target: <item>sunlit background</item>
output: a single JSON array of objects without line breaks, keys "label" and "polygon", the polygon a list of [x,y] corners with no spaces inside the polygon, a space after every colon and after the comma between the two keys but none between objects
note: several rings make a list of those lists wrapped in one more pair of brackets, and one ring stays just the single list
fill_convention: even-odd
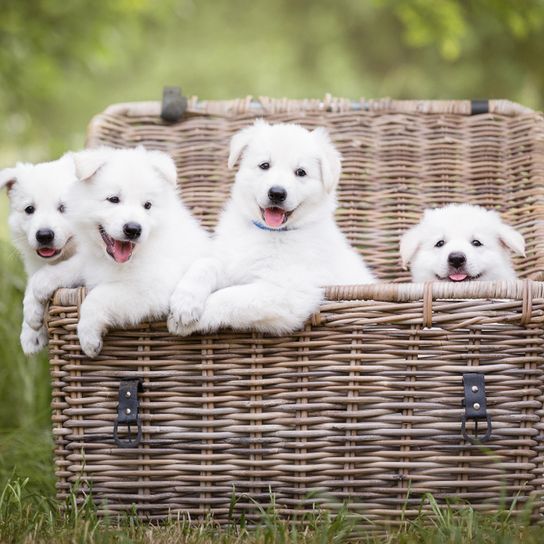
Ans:
[{"label": "sunlit background", "polygon": [[227,98],[265,95],[277,97],[321,97],[328,92],[342,97],[445,98],[509,98],[535,108],[542,107],[544,82],[544,2],[525,0],[181,0],[1,0],[0,25],[0,166],[6,166],[17,160],[42,160],[83,145],[85,128],[91,116],[114,102],[160,99],[164,84],[180,84],[187,94],[207,98]]},{"label": "sunlit background", "polygon": [[[55,158],[67,150],[82,148],[89,118],[114,102],[160,100],[164,84],[181,85],[185,94],[214,99],[266,95],[276,97],[322,97],[327,93],[350,98],[507,98],[542,110],[544,83],[544,0],[41,0],[0,0],[0,169],[21,161],[36,161]],[[45,355],[30,360],[22,356],[18,343],[21,292],[25,284],[20,264],[6,237],[7,198],[2,193],[0,203],[0,480],[14,473],[32,477],[32,482],[45,494],[53,492],[49,408],[49,377]]]}]

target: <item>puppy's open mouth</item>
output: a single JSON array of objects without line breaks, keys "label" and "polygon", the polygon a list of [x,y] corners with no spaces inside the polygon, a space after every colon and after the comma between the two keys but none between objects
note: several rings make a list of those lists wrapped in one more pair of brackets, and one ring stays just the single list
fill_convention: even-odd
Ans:
[{"label": "puppy's open mouth", "polygon": [[99,224],[98,229],[105,244],[107,253],[118,263],[126,263],[131,257],[135,246],[134,242],[117,240],[108,235],[104,228]]},{"label": "puppy's open mouth", "polygon": [[454,272],[445,277],[441,277],[438,275],[435,277],[441,281],[461,282],[478,280],[482,276],[479,274],[472,276],[464,272]]},{"label": "puppy's open mouth", "polygon": [[63,248],[59,249],[48,247],[42,247],[38,249],[37,248],[36,253],[42,258],[47,259],[52,258],[57,256],[61,253]]},{"label": "puppy's open mouth", "polygon": [[36,250],[37,255],[42,258],[46,259],[50,259],[59,256],[65,249],[69,244],[72,239],[71,236],[61,248],[57,248],[44,246],[37,249]]},{"label": "puppy's open mouth", "polygon": [[279,228],[284,225],[294,210],[288,211],[278,207],[271,207],[267,208],[261,208],[261,212],[262,218],[266,225],[270,228],[274,229]]}]

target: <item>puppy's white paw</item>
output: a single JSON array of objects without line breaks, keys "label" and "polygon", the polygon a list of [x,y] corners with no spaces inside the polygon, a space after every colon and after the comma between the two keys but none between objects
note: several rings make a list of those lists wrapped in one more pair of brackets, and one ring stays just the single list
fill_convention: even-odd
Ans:
[{"label": "puppy's white paw", "polygon": [[37,353],[47,346],[48,340],[47,329],[43,326],[37,331],[31,328],[27,323],[23,323],[23,324],[20,336],[20,341],[23,352],[27,355],[33,355]]},{"label": "puppy's white paw", "polygon": [[51,297],[55,290],[54,285],[51,284],[47,268],[46,266],[45,268],[37,271],[30,279],[26,290],[31,293],[39,303],[45,304]]},{"label": "puppy's white paw", "polygon": [[196,294],[195,290],[189,289],[178,289],[171,298],[170,305],[170,310],[167,321],[168,329],[171,334],[186,336],[190,334],[194,331],[199,320],[203,313],[206,301],[205,298]]},{"label": "puppy's white paw", "polygon": [[90,325],[80,320],[77,331],[81,349],[89,358],[94,358],[102,351],[103,343],[101,331]]},{"label": "puppy's white paw", "polygon": [[26,293],[23,302],[23,306],[24,320],[28,326],[36,331],[38,331],[42,328],[43,324],[44,311],[44,307],[32,294]]},{"label": "puppy's white paw", "polygon": [[170,333],[174,335],[183,336],[188,336],[197,330],[198,325],[199,321],[193,321],[190,323],[185,325],[181,323],[177,316],[170,313],[167,319],[167,326]]},{"label": "puppy's white paw", "polygon": [[35,298],[40,302],[44,304],[51,298],[52,294],[50,287],[44,282],[40,282],[35,279],[32,283],[32,292]]}]

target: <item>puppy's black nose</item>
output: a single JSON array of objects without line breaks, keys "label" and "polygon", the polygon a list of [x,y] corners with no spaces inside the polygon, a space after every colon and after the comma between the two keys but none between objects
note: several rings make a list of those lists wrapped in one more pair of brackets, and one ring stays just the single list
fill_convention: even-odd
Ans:
[{"label": "puppy's black nose", "polygon": [[44,245],[52,243],[53,240],[55,235],[53,230],[49,229],[39,229],[36,233],[36,239],[40,244],[44,244]]},{"label": "puppy's black nose", "polygon": [[140,224],[133,222],[128,222],[130,223],[126,223],[123,227],[123,231],[127,238],[133,240],[138,238],[141,234],[142,229]]},{"label": "puppy's black nose", "polygon": [[453,252],[449,254],[448,259],[448,263],[452,266],[458,268],[465,264],[466,262],[466,257],[464,253],[460,252]]},{"label": "puppy's black nose", "polygon": [[287,192],[283,187],[279,186],[274,186],[270,188],[268,192],[268,196],[271,202],[275,203],[279,203],[283,202],[286,198],[287,196]]}]

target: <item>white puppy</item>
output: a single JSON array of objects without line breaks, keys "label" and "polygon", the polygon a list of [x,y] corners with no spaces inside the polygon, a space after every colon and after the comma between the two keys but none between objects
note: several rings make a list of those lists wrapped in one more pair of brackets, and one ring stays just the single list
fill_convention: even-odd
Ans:
[{"label": "white puppy", "polygon": [[334,212],[336,205],[335,191],[341,172],[340,156],[323,128],[311,132],[297,125],[289,124],[270,125],[258,120],[254,125],[239,132],[232,139],[228,164],[231,169],[241,156],[241,164],[228,202],[215,233],[213,258],[199,261],[190,270],[180,283],[172,297],[168,325],[171,333],[185,335],[195,331],[214,331],[221,327],[255,330],[280,334],[301,327],[310,314],[317,309],[323,294],[322,286],[337,284],[352,284],[373,282],[373,278],[363,261],[350,245],[335,223]]},{"label": "white puppy", "polygon": [[[33,165],[21,163],[12,168],[8,168],[0,172],[0,188],[7,187],[10,206],[8,222],[13,243],[22,257],[27,277],[31,276],[44,265],[54,264],[71,256],[75,247],[71,225],[66,213],[66,194],[76,179],[74,164],[71,155],[66,155],[60,159],[50,162]],[[47,345],[47,331],[43,325],[37,330],[32,329],[23,322],[20,339],[23,350],[27,355],[35,353]]]},{"label": "white puppy", "polygon": [[25,318],[31,327],[38,327],[43,305],[57,288],[85,285],[89,291],[81,307],[78,334],[82,350],[90,357],[94,357],[101,351],[103,334],[110,327],[121,327],[166,315],[168,308],[168,301],[179,279],[192,262],[206,253],[209,243],[208,236],[180,201],[176,189],[176,169],[173,160],[163,152],[139,149],[87,151],[74,155],[78,180],[74,185],[67,199],[69,214],[72,218],[78,243],[78,253],[68,261],[38,271],[31,279],[32,295],[25,302]]},{"label": "white puppy", "polygon": [[476,280],[515,280],[516,276],[510,257],[510,253],[525,256],[525,244],[523,236],[512,227],[502,222],[499,213],[477,206],[464,204],[458,205],[453,204],[440,208],[426,210],[420,223],[408,230],[401,238],[400,251],[403,268],[410,267],[413,282],[442,281],[458,282]]}]

